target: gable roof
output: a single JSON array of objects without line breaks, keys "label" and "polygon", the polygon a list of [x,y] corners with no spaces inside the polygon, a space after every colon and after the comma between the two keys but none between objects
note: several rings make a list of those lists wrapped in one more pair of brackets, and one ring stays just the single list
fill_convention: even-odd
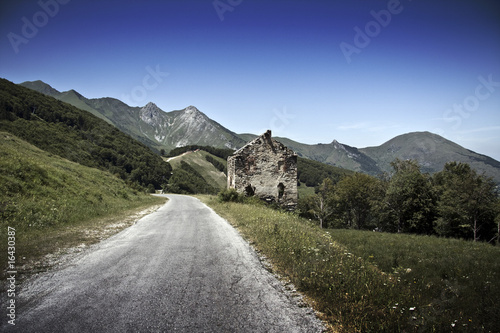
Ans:
[{"label": "gable roof", "polygon": [[269,142],[271,146],[275,143],[279,144],[279,145],[287,150],[293,152],[291,153],[295,154],[295,152],[280,142],[272,138],[271,134],[271,130],[267,130],[266,132],[252,140],[242,147],[236,151],[234,152],[232,156],[235,156],[240,154],[248,148],[257,144],[263,141],[265,142]]}]

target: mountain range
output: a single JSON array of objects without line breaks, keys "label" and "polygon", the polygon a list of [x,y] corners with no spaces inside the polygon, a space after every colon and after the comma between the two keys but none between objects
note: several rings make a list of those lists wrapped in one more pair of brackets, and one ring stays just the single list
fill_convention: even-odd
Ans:
[{"label": "mountain range", "polygon": [[[174,148],[187,145],[201,145],[237,149],[258,135],[252,134],[236,134],[210,118],[193,106],[189,106],[184,109],[166,112],[151,102],[142,107],[132,107],[117,99],[107,97],[103,98],[89,99],[73,90],[60,92],[41,81],[32,81],[19,84],[50,96],[96,115],[156,151],[164,150],[168,152]],[[436,134],[428,132],[413,132],[398,136],[379,146],[359,148],[340,143],[335,140],[328,144],[303,144],[287,138],[275,138],[295,151],[299,156],[351,170],[375,175],[391,171],[390,163],[395,159],[414,159],[419,162],[424,172],[434,173],[441,170],[446,162],[453,161],[468,163],[479,172],[491,177],[500,184],[500,162],[490,157],[469,150]]]},{"label": "mountain range", "polygon": [[164,149],[168,151],[174,148],[192,144],[236,149],[247,143],[236,134],[230,131],[208,117],[193,106],[180,110],[165,112],[152,102],[142,107],[132,107],[117,99],[109,98],[88,99],[74,90],[63,92],[58,91],[42,81],[23,82],[21,85],[50,96],[84,110],[88,111],[111,124],[157,151]]}]

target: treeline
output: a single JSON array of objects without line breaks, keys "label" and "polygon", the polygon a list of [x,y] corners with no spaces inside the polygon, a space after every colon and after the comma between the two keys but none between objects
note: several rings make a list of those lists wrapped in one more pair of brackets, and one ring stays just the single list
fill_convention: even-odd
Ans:
[{"label": "treeline", "polygon": [[320,185],[324,179],[329,178],[336,183],[345,175],[354,173],[352,171],[345,169],[329,165],[316,161],[300,157],[298,157],[297,164],[297,170],[298,186],[304,184],[309,187],[315,187]]},{"label": "treeline", "polygon": [[299,201],[299,210],[301,215],[319,220],[321,227],[365,229],[390,232],[424,234],[491,242],[498,238],[500,223],[500,200],[498,194],[498,188],[492,179],[478,173],[467,164],[454,162],[447,163],[441,171],[432,175],[422,173],[417,162],[412,160],[396,160],[392,163],[393,173],[379,178],[359,173],[345,175],[337,182],[327,177],[322,183],[317,194]]},{"label": "treeline", "polygon": [[225,160],[234,153],[234,150],[226,148],[218,148],[209,146],[189,145],[187,146],[186,146],[175,148],[168,153],[167,157],[174,157],[182,154],[189,151],[202,150],[207,152],[213,155],[221,158]]},{"label": "treeline", "polygon": [[206,154],[205,159],[209,162],[217,169],[227,175],[227,166],[223,163],[216,159],[212,156],[211,155],[207,155]]},{"label": "treeline", "polygon": [[123,133],[113,126],[87,112],[55,99],[24,87],[16,85],[4,79],[0,79],[0,130],[9,132],[25,140],[43,150],[83,165],[108,171],[133,185],[151,189],[158,189],[170,179],[171,167],[146,146]]},{"label": "treeline", "polygon": [[163,186],[164,190],[169,193],[188,194],[214,194],[218,192],[218,189],[215,188],[207,183],[205,179],[192,167],[187,163],[185,161],[181,161],[180,167],[175,169],[168,183]]}]

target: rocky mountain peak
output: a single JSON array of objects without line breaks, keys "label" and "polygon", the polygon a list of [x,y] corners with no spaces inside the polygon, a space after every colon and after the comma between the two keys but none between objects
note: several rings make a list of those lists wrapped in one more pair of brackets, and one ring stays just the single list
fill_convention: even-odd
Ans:
[{"label": "rocky mountain peak", "polygon": [[340,149],[345,150],[345,147],[340,143],[336,140],[333,140],[331,144],[336,149]]},{"label": "rocky mountain peak", "polygon": [[187,111],[199,111],[195,106],[191,105],[187,107],[184,109]]},{"label": "rocky mountain peak", "polygon": [[159,116],[162,111],[157,105],[151,102],[150,102],[144,106],[140,111],[140,118],[145,122],[151,125],[155,123]]},{"label": "rocky mountain peak", "polygon": [[186,121],[190,123],[194,122],[198,123],[203,122],[208,122],[208,117],[196,108],[197,107],[191,106],[189,106],[182,110],[183,111],[181,117],[184,121]]},{"label": "rocky mountain peak", "polygon": [[155,103],[151,102],[147,103],[143,108],[144,109],[158,109],[159,111],[159,108]]},{"label": "rocky mountain peak", "polygon": [[196,107],[191,105],[187,107],[183,110],[185,114],[193,115],[202,114]]}]

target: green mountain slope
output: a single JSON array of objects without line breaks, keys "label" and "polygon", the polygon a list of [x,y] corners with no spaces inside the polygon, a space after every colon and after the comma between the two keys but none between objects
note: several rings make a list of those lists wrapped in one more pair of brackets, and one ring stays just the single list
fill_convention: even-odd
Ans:
[{"label": "green mountain slope", "polygon": [[259,136],[254,134],[248,133],[244,133],[242,134],[238,134],[238,138],[239,137],[246,142],[249,142],[253,140]]},{"label": "green mountain slope", "polygon": [[62,93],[58,91],[42,81],[38,80],[39,81],[31,81],[25,82],[20,85],[42,93],[72,105],[80,109],[87,111],[111,124],[113,123],[102,114],[98,111],[91,107],[86,103],[84,97],[74,90],[70,90]]},{"label": "green mountain slope", "polygon": [[414,132],[398,136],[377,147],[371,147],[360,149],[360,151],[376,161],[379,168],[387,172],[391,171],[390,163],[397,158],[404,160],[409,159],[417,160],[422,167],[422,171],[432,173],[441,171],[446,162],[453,161],[467,163],[476,170],[489,176],[494,178],[497,183],[500,183],[500,162],[484,155],[478,154],[440,136],[429,132]]},{"label": "green mountain slope", "polygon": [[55,154],[86,166],[93,167],[108,171],[131,183],[145,187],[149,185],[158,188],[168,180],[171,170],[170,165],[162,160],[160,156],[152,152],[149,148],[130,137],[111,125],[87,112],[27,88],[12,83],[0,78],[0,129],[13,134],[50,153]]}]

